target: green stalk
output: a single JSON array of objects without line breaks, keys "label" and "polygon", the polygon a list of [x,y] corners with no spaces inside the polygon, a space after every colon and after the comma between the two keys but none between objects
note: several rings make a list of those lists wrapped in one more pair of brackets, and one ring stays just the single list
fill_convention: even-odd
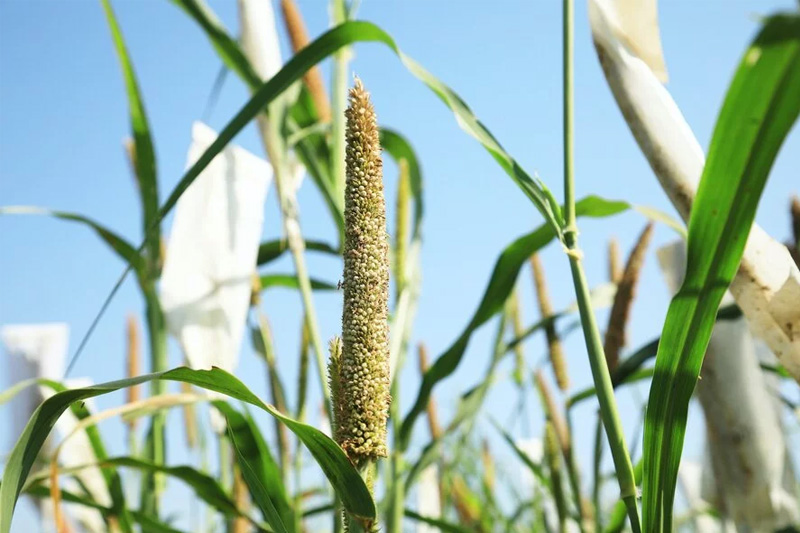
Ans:
[{"label": "green stalk", "polygon": [[595,530],[598,532],[603,531],[602,517],[600,511],[600,497],[603,481],[601,473],[601,467],[603,452],[602,442],[603,434],[603,424],[598,412],[597,422],[594,445],[593,477],[594,479],[593,494],[592,494],[595,511]]},{"label": "green stalk", "polygon": [[399,440],[400,415],[398,406],[399,402],[399,391],[398,382],[396,379],[392,387],[392,403],[390,409],[390,417],[393,422],[393,447],[390,465],[390,477],[391,483],[389,508],[387,524],[387,531],[390,533],[402,533],[403,529],[403,524],[405,501],[405,480],[403,470],[403,462],[402,451]]},{"label": "green stalk", "polygon": [[[279,375],[275,358],[271,330],[266,316],[258,308],[252,308],[256,316],[258,330],[264,350],[264,356],[267,368],[267,378],[269,385],[272,402],[278,410],[288,416],[290,415],[286,402],[284,389]],[[289,471],[289,441],[288,430],[285,424],[276,419],[274,421],[277,441],[281,479],[285,487],[288,483]]]},{"label": "green stalk", "polygon": [[564,108],[563,112],[564,128],[564,182],[565,200],[564,213],[565,225],[563,233],[571,270],[594,383],[597,391],[602,420],[608,437],[622,498],[625,504],[634,533],[639,533],[641,529],[636,497],[637,491],[633,469],[616,403],[609,371],[607,366],[601,337],[593,313],[588,285],[582,265],[582,254],[578,245],[575,209],[573,152],[574,130],[574,82],[573,78],[574,60],[573,44],[574,22],[574,11],[573,0],[563,0],[563,52]]},{"label": "green stalk", "polygon": [[[146,301],[146,313],[151,360],[151,372],[160,372],[168,369],[167,337],[165,319],[156,292],[154,282],[148,280],[141,283],[141,287]],[[147,436],[146,457],[155,464],[164,464],[166,457],[165,431],[166,423],[166,413],[162,410],[158,410],[151,419],[151,425]],[[160,474],[155,474],[146,478],[142,486],[141,504],[144,509],[157,515],[159,506],[159,498],[165,487],[165,477]],[[166,390],[166,383],[160,380],[155,380],[150,384],[151,396],[157,396],[163,394]]]},{"label": "green stalk", "polygon": [[[301,422],[305,422],[306,412],[306,402],[308,378],[308,356],[309,346],[308,331],[304,321],[301,328],[301,335],[299,359],[298,386],[298,397],[295,415],[295,420]],[[297,440],[294,450],[294,455],[293,459],[295,494],[302,494],[302,464],[303,456],[302,452],[303,448],[299,440]],[[302,531],[302,513],[295,511],[295,531]],[[297,509],[301,509],[298,504]]]},{"label": "green stalk", "polygon": [[[581,483],[580,474],[575,456],[574,449],[570,442],[570,446],[562,450],[562,454],[564,459],[571,491],[573,495],[576,511],[579,518],[578,523],[580,533],[586,533],[591,526],[586,519],[581,491]],[[572,424],[570,411],[567,411],[565,416],[569,434],[572,440]]]},{"label": "green stalk", "polygon": [[[304,258],[305,244],[300,229],[298,218],[298,208],[292,194],[287,190],[288,186],[285,161],[283,156],[282,141],[277,125],[274,120],[262,115],[258,121],[259,127],[266,152],[274,170],[275,182],[280,204],[285,233],[292,256],[299,285],[304,309],[304,315],[316,357],[317,368],[325,407],[330,415],[331,410],[330,403],[330,394],[327,386],[326,363],[326,357],[322,345],[313,302],[311,285]],[[271,108],[274,116],[278,116],[274,104]]]},{"label": "green stalk", "polygon": [[220,484],[227,493],[232,488],[233,480],[232,465],[233,457],[231,444],[226,434],[224,433],[217,435],[218,439],[219,466],[220,470]]}]

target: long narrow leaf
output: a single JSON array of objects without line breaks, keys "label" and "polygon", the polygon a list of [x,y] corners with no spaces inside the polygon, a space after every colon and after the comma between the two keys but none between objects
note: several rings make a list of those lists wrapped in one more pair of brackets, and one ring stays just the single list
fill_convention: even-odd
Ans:
[{"label": "long narrow leaf", "polygon": [[353,515],[374,519],[376,515],[375,505],[363,480],[339,446],[323,433],[312,427],[298,422],[278,412],[274,407],[263,402],[234,376],[218,368],[210,370],[194,370],[183,367],[172,370],[83,388],[66,390],[51,397],[37,408],[7,460],[0,492],[0,533],[9,533],[12,516],[20,491],[40,449],[58,418],[72,403],[157,379],[184,382],[229,396],[262,409],[285,424],[306,446],[338,494],[344,507]]},{"label": "long narrow leaf", "polygon": [[281,476],[281,472],[259,430],[252,418],[243,415],[225,402],[217,401],[212,403],[226,417],[230,433],[236,452],[241,472],[253,498],[262,510],[265,519],[276,530],[294,531],[294,512],[289,501]]},{"label": "long narrow leaf", "polygon": [[[496,263],[482,300],[467,326],[456,340],[435,362],[425,374],[414,405],[403,421],[401,428],[401,441],[404,448],[408,445],[415,421],[424,410],[434,386],[454,372],[461,360],[472,335],[479,327],[500,311],[514,286],[518,273],[527,260],[533,253],[546,245],[556,237],[556,232],[550,225],[545,223],[532,232],[519,238],[504,249]],[[599,217],[610,216],[624,211],[630,207],[626,202],[607,201],[598,197],[590,196],[577,203],[576,210],[578,216]]]},{"label": "long narrow leaf", "polygon": [[672,531],[672,512],[689,402],[697,380],[718,308],[724,293],[736,273],[767,177],[780,147],[800,112],[800,15],[779,15],[769,18],[745,54],[728,91],[713,134],[709,154],[692,211],[689,226],[687,271],[683,285],[671,302],[664,327],[656,361],[656,369],[647,410],[644,440],[644,475],[643,514],[645,531]]},{"label": "long narrow leaf", "polygon": [[126,48],[122,34],[109,0],[102,0],[102,3],[124,78],[129,109],[131,127],[134,141],[133,160],[134,171],[138,184],[143,213],[143,229],[149,237],[149,248],[148,253],[151,264],[156,265],[160,256],[160,229],[157,218],[159,205],[156,160],[154,148],[146,113],[131,60]]},{"label": "long narrow leaf", "polygon": [[[275,287],[280,287],[296,289],[300,287],[296,276],[289,274],[267,274],[260,277],[261,288],[264,289]],[[337,289],[337,285],[312,278],[310,281],[312,289],[316,290],[329,291]]]},{"label": "long narrow leaf", "polygon": [[555,233],[560,235],[561,221],[560,213],[554,212],[552,196],[542,184],[533,180],[521,167],[500,145],[457,94],[400,51],[395,42],[385,31],[373,24],[361,21],[350,21],[342,24],[330,30],[311,43],[289,60],[281,70],[256,90],[251,98],[221,132],[217,139],[179,181],[161,208],[158,219],[162,219],[174,206],[180,196],[208,164],[247,124],[293,83],[300,79],[306,71],[342,47],[357,42],[379,42],[390,48],[412,74],[423,82],[453,111],[460,126],[480,142],[535,205]]},{"label": "long narrow leaf", "polygon": [[126,263],[130,265],[135,271],[140,272],[144,265],[144,260],[131,243],[114,232],[91,219],[79,214],[32,206],[9,206],[0,208],[0,215],[30,215],[49,216],[83,224],[91,229]]}]

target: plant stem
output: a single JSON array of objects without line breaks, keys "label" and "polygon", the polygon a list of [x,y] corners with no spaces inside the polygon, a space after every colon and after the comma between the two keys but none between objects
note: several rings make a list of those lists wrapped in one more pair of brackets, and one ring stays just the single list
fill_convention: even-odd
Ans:
[{"label": "plant stem", "polygon": [[405,481],[403,469],[403,455],[399,440],[399,429],[401,422],[399,408],[399,380],[395,379],[392,386],[392,401],[390,409],[390,416],[393,426],[393,448],[391,453],[390,472],[391,486],[390,490],[389,515],[387,522],[387,532],[392,533],[402,533],[405,502]]},{"label": "plant stem", "polygon": [[603,530],[603,523],[600,511],[600,494],[602,487],[603,481],[601,473],[601,466],[603,451],[602,441],[603,435],[603,424],[598,412],[594,448],[593,475],[594,482],[592,499],[595,511],[595,531],[599,532]]},{"label": "plant stem", "polygon": [[[327,384],[326,359],[325,352],[322,345],[313,302],[311,285],[304,258],[305,245],[301,232],[298,220],[298,209],[293,193],[286,189],[292,185],[287,180],[286,168],[283,157],[282,142],[277,125],[274,121],[263,115],[258,118],[258,123],[265,149],[274,170],[276,188],[278,194],[284,226],[284,230],[292,256],[299,285],[304,309],[304,315],[316,357],[317,368],[324,402],[327,412],[331,415],[330,396]],[[273,116],[279,116],[276,111]]]},{"label": "plant stem", "polygon": [[[267,368],[267,377],[272,402],[279,411],[290,417],[290,414],[286,402],[284,389],[279,375],[275,358],[271,330],[266,316],[258,308],[252,308],[256,316],[258,330],[264,350],[264,356]],[[279,457],[279,463],[282,483],[286,486],[288,482],[289,472],[289,438],[287,426],[275,418],[275,427]]]},{"label": "plant stem", "polygon": [[641,529],[636,499],[637,491],[634,474],[617,407],[609,371],[606,362],[602,341],[591,306],[591,299],[581,260],[581,252],[578,245],[575,211],[573,150],[574,114],[573,48],[574,16],[573,0],[563,0],[563,37],[564,161],[564,183],[565,201],[564,212],[565,226],[563,233],[571,270],[594,383],[598,393],[601,415],[610,446],[621,493],[621,497],[625,504],[634,533],[638,533]]},{"label": "plant stem", "polygon": [[[167,337],[165,319],[158,299],[153,281],[147,280],[140,283],[146,302],[146,313],[151,360],[151,372],[160,372],[168,369]],[[152,416],[150,429],[148,433],[148,458],[155,464],[160,465],[164,464],[166,457],[165,430],[166,422],[166,414],[163,410],[159,410]],[[159,499],[165,485],[165,480],[162,474],[155,474],[146,478],[142,486],[142,507],[158,514]],[[151,385],[151,396],[157,396],[164,393],[166,389],[166,383],[161,380],[152,380]]]},{"label": "plant stem", "polygon": [[601,416],[609,442],[621,493],[621,497],[625,503],[634,532],[640,531],[639,515],[636,502],[637,490],[632,465],[624,436],[611,381],[603,349],[602,341],[592,311],[588,287],[579,257],[580,251],[576,245],[574,233],[566,234],[569,259],[580,312],[580,316],[594,381],[600,405]]}]

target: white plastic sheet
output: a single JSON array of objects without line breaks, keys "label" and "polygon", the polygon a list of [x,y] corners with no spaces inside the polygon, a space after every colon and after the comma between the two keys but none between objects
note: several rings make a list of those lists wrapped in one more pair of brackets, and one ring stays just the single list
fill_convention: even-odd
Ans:
[{"label": "white plastic sheet", "polygon": [[[170,332],[177,338],[191,366],[197,369],[207,369],[214,365],[232,373],[237,363],[249,305],[252,276],[256,268],[256,259],[262,231],[264,204],[272,170],[267,162],[238,147],[228,146],[207,167],[178,200],[161,279],[160,298]],[[200,122],[194,124],[187,164],[192,165],[216,138],[216,133]]]},{"label": "white plastic sheet", "polygon": [[[656,13],[656,0],[589,0],[589,18],[595,45],[605,76],[626,121],[666,193],[684,220],[688,218],[705,162],[705,156],[692,131],[669,93],[659,80],[665,78]],[[739,270],[730,287],[731,292],[747,318],[755,334],[766,342],[786,369],[800,382],[800,291],[800,273],[785,246],[773,239],[755,224],[749,236]]]}]

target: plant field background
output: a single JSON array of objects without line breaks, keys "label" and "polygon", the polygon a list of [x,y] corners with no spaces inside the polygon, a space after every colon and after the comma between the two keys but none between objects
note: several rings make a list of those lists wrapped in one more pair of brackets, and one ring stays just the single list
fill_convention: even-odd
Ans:
[{"label": "plant field background", "polygon": [[[0,1],[0,205],[40,205],[84,214],[139,242],[141,234],[135,185],[121,144],[129,129],[125,91],[101,6],[93,1],[59,2]],[[426,180],[422,290],[408,358],[401,380],[401,413],[407,413],[420,386],[415,354],[417,342],[424,342],[431,357],[439,355],[459,334],[479,302],[498,254],[507,244],[540,224],[542,218],[489,156],[459,128],[446,108],[382,46],[361,43],[354,47],[350,69],[368,84],[381,124],[402,132],[414,146]],[[363,0],[358,16],[387,30],[407,53],[455,90],[526,169],[536,171],[560,200],[562,171],[560,7],[559,1],[447,2]],[[166,195],[184,172],[192,122],[201,119],[220,130],[250,95],[237,76],[228,73],[217,95],[213,89],[222,64],[197,25],[170,2],[114,2],[146,104],[159,164],[160,191]],[[2,217],[0,225],[0,324],[59,321],[70,324],[70,355],[124,266],[91,233],[76,225],[39,217]],[[796,7],[794,0],[662,2],[659,13],[671,93],[706,150],[723,97],[746,44],[759,28],[756,15]],[[576,197],[593,194],[675,213],[622,119],[600,69],[592,43],[584,3],[578,1],[575,20]],[[114,299],[71,374],[103,382],[124,377],[125,315],[142,311],[144,305],[132,278]],[[523,417],[512,416],[519,397],[511,383],[512,359],[504,360],[497,378],[506,384],[491,388],[478,431],[496,451],[499,477],[516,478],[519,465],[488,420],[490,416],[518,437],[542,434],[543,418],[534,390],[529,390]],[[660,335],[670,297],[652,250],[677,238],[675,231],[657,224],[629,326],[628,351]],[[774,238],[789,238],[788,198],[800,189],[800,133],[794,128],[772,170],[755,220]],[[264,292],[263,307],[272,325],[279,367],[291,393],[296,381],[301,303],[296,290],[277,288]],[[638,213],[630,212],[581,224],[581,240],[590,287],[606,282],[607,238],[616,236],[626,254],[647,220]],[[473,338],[458,371],[434,389],[442,418],[448,420],[461,394],[481,381],[490,357],[495,327],[487,324]],[[308,179],[298,193],[304,236],[334,243],[336,234],[319,192]],[[555,309],[562,309],[575,301],[568,264],[557,242],[541,252]],[[580,465],[591,465],[596,402],[588,402],[573,414],[575,448]],[[563,338],[574,392],[592,384],[583,338],[578,328]],[[641,433],[639,422],[649,387],[644,384],[624,388],[617,397],[627,436]],[[265,367],[246,339],[236,375],[258,395],[268,397]],[[342,292],[314,292],[323,340],[340,332]],[[179,409],[169,411],[167,464],[198,460],[185,446]],[[179,513],[181,526],[191,525],[190,493],[173,481],[164,500],[164,514]],[[327,1],[298,1],[312,37],[328,28]],[[341,259],[307,254],[311,276],[335,284],[341,276]],[[683,457],[700,460],[704,430],[699,410],[692,406]],[[269,190],[262,241],[281,237],[281,225],[275,190]],[[100,426],[113,456],[125,453],[125,426],[116,418]],[[525,324],[538,318],[528,267],[519,276]],[[208,2],[232,34],[239,25],[235,2]],[[310,372],[309,423],[317,425],[322,405],[315,372]],[[539,365],[546,356],[545,342],[539,334],[524,343],[529,365]],[[393,219],[396,166],[387,159],[384,170],[389,221]],[[252,123],[235,141],[259,156],[264,150]],[[14,523],[20,530],[36,521],[30,504],[20,503]],[[94,399],[100,410],[123,402],[121,392]],[[290,273],[293,267],[289,254],[269,266],[271,272]],[[0,451],[7,454],[17,437],[0,430]],[[181,364],[179,347],[170,340],[170,368]],[[413,441],[416,449],[428,439],[421,419]],[[800,462],[800,434],[789,435],[797,466]],[[0,429],[11,425],[11,411],[0,408]],[[307,463],[306,476],[325,482],[315,465]],[[258,413],[264,432],[272,438],[272,422]],[[282,39],[284,61],[290,56],[290,45]],[[597,323],[605,325],[608,311],[600,310]],[[329,80],[329,61],[322,64],[324,80]],[[605,471],[613,468],[607,453]]]}]

